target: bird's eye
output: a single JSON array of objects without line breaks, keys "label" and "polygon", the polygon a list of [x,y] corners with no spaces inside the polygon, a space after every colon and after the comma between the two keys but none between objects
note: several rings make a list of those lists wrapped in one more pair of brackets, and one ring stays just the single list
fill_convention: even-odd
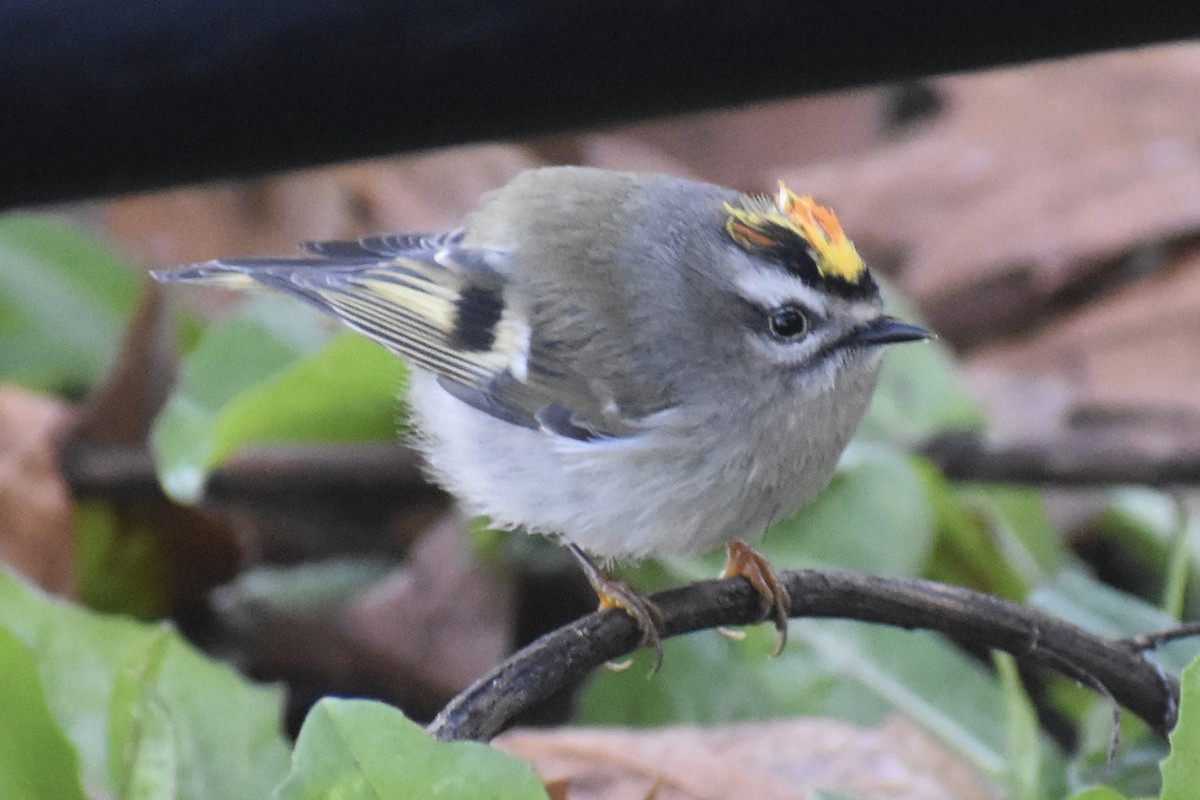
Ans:
[{"label": "bird's eye", "polygon": [[809,318],[801,307],[794,305],[783,305],[770,310],[768,320],[771,333],[777,338],[791,340],[798,339],[806,335],[809,329]]}]

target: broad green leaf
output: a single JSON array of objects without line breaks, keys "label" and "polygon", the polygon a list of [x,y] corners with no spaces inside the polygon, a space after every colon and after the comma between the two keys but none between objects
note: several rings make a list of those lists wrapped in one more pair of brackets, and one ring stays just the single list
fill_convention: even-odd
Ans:
[{"label": "broad green leaf", "polygon": [[0,378],[40,390],[77,393],[99,379],[111,361],[125,321],[133,310],[141,280],[135,271],[114,257],[106,248],[65,222],[49,216],[13,215],[0,217]]},{"label": "broad green leaf", "polygon": [[968,504],[962,495],[934,465],[923,462],[921,472],[924,482],[925,493],[936,520],[938,535],[925,575],[931,579],[965,586],[1015,600],[1024,599],[1030,588],[1030,583],[1003,555],[997,535],[988,519],[979,509]]},{"label": "broad green leaf", "polygon": [[1167,746],[1154,736],[1145,732],[1143,725],[1130,732],[1129,714],[1123,714],[1119,742],[1114,759],[1109,760],[1112,731],[1112,706],[1106,703],[1096,702],[1086,721],[1085,738],[1092,740],[1081,742],[1083,752],[1075,756],[1069,766],[1069,783],[1075,787],[1103,786],[1131,797],[1157,797],[1161,787],[1160,763],[1167,754]]},{"label": "broad green leaf", "polygon": [[[1177,626],[1177,621],[1157,608],[1102,583],[1078,571],[1062,571],[1051,585],[1035,591],[1027,601],[1032,605],[1075,624],[1095,634],[1119,638],[1171,628]],[[1192,638],[1168,643],[1154,651],[1153,658],[1172,671],[1179,672],[1200,652],[1200,643]]]},{"label": "broad green leaf", "polygon": [[934,519],[924,494],[920,477],[910,457],[889,446],[880,444],[854,443],[846,452],[830,485],[811,503],[790,519],[774,527],[762,542],[761,551],[781,568],[822,565],[830,565],[892,575],[920,575],[934,542]]},{"label": "broad green leaf", "polygon": [[935,634],[853,622],[807,623],[793,627],[794,635],[810,644],[826,663],[831,672],[859,685],[859,691],[843,698],[849,704],[866,695],[874,695],[900,713],[919,724],[992,777],[1003,770],[1005,746],[1003,727],[996,722],[1004,717],[1004,696],[996,681],[967,656]]},{"label": "broad green leaf", "polygon": [[1200,659],[1196,659],[1183,672],[1180,684],[1181,695],[1179,721],[1170,736],[1171,752],[1161,765],[1163,785],[1160,800],[1194,800],[1200,786]]},{"label": "broad green leaf", "polygon": [[[910,444],[947,430],[980,430],[985,423],[980,407],[966,395],[961,386],[953,356],[947,347],[935,341],[903,344],[887,348],[878,386],[871,405],[858,435],[861,439],[886,441],[903,444]],[[893,313],[906,320],[917,322],[915,313],[889,290],[887,304]]]},{"label": "broad green leaf", "polygon": [[1070,800],[1128,800],[1127,796],[1113,789],[1105,787],[1091,787],[1071,796]]},{"label": "broad green leaf", "polygon": [[85,800],[81,782],[79,758],[50,711],[34,653],[7,628],[0,626],[0,782],[5,800]]},{"label": "broad green leaf", "polygon": [[328,699],[320,701],[307,716],[297,741],[290,774],[275,792],[277,800],[454,800],[546,800],[547,794],[530,766],[487,745],[471,742],[449,743],[437,742],[395,708],[375,701]]},{"label": "broad green leaf", "polygon": [[1049,752],[1042,742],[1037,714],[1023,687],[1015,658],[1006,653],[994,652],[993,659],[1004,695],[1007,754],[1004,772],[999,781],[1008,789],[1007,796],[1015,800],[1037,800],[1046,795],[1043,784],[1047,777],[1044,770]]},{"label": "broad green leaf", "polygon": [[[766,624],[745,629],[746,639],[734,642],[710,630],[665,640],[663,665],[653,679],[647,679],[651,657],[641,650],[633,656],[633,665],[619,672],[604,670],[595,672],[582,698],[578,716],[581,723],[594,725],[649,726],[682,723],[709,723],[762,719],[816,713],[839,681],[806,645],[791,643],[779,659],[769,657],[774,645],[774,631]],[[880,720],[887,711],[887,705],[865,701],[853,707],[851,721],[869,723]]]},{"label": "broad green leaf", "polygon": [[1005,559],[1033,586],[1045,585],[1059,572],[1067,558],[1061,539],[1051,522],[1041,493],[1028,487],[993,484],[965,484],[957,488],[965,503],[977,509],[989,522]]},{"label": "broad green leaf", "polygon": [[1099,541],[1112,562],[1120,565],[1121,586],[1155,603],[1163,599],[1166,610],[1173,615],[1181,611],[1190,618],[1200,613],[1200,519],[1186,514],[1178,501],[1167,493],[1140,487],[1121,487],[1110,492],[1108,506],[1089,527],[1089,537],[1084,543]]},{"label": "broad green leaf", "polygon": [[157,420],[150,440],[163,486],[172,497],[188,503],[200,499],[208,474],[240,449],[252,444],[291,442],[357,442],[395,438],[399,423],[397,395],[403,386],[404,369],[401,361],[364,337],[346,332],[324,345],[319,322],[300,304],[266,298],[246,305],[242,315],[210,329],[182,365],[180,384]]},{"label": "broad green leaf", "polygon": [[109,769],[121,800],[153,800],[176,797],[178,793],[179,753],[176,745],[178,732],[170,714],[156,688],[170,640],[166,629],[147,647],[139,663],[118,672],[112,699],[109,734]]},{"label": "broad green leaf", "polygon": [[[85,785],[93,796],[116,796],[118,776],[113,774],[109,739],[114,733],[131,741],[129,719],[142,719],[147,733],[137,739],[146,752],[138,754],[147,777],[164,775],[153,761],[176,758],[175,782],[180,800],[224,800],[243,797],[265,797],[287,771],[287,746],[280,731],[282,696],[278,689],[252,686],[227,667],[205,658],[168,628],[99,614],[47,597],[8,572],[0,572],[0,622],[35,654],[51,712],[79,753]],[[173,729],[175,756],[171,756],[163,747],[166,728]],[[128,707],[130,703],[145,705],[149,710]]]},{"label": "broad green leaf", "polygon": [[285,566],[260,565],[242,572],[232,582],[217,589],[219,604],[225,616],[235,618],[242,612],[253,617],[265,613],[269,614],[314,616],[334,612],[344,606],[347,601],[370,584],[379,580],[395,569],[395,561],[383,558],[347,557]]},{"label": "broad green leaf", "polygon": [[933,579],[970,587],[1013,600],[1023,600],[1031,589],[1049,583],[1066,555],[1047,518],[1043,501],[1037,493],[1024,488],[980,485],[957,486],[949,482],[936,466],[918,459],[927,496],[937,521],[938,537],[926,576]]}]

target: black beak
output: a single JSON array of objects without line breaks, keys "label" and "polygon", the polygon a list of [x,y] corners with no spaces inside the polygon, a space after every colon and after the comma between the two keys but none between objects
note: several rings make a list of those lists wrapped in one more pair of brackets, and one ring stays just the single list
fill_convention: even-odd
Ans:
[{"label": "black beak", "polygon": [[850,335],[848,343],[857,346],[875,346],[937,338],[935,334],[925,328],[903,322],[891,316],[882,316],[861,326]]}]

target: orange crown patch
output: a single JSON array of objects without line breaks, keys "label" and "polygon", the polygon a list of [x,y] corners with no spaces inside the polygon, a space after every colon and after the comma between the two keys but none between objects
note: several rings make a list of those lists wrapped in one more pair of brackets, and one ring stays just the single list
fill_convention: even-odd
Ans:
[{"label": "orange crown patch", "polygon": [[832,210],[815,202],[812,197],[795,195],[781,180],[773,204],[764,198],[759,207],[739,208],[727,203],[724,207],[729,215],[726,224],[727,232],[739,246],[751,252],[787,247],[798,237],[803,240],[821,278],[838,280],[857,285],[867,274],[866,264],[845,234],[838,219]]}]

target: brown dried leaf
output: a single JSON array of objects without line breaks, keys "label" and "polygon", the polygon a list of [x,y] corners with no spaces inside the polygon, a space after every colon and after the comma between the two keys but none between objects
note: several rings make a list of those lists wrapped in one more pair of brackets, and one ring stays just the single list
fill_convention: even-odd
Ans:
[{"label": "brown dried leaf", "polygon": [[918,134],[862,158],[846,159],[788,174],[788,181],[833,203],[861,245],[904,256],[900,285],[919,300],[941,332],[957,342],[977,342],[993,334],[1031,327],[1061,296],[1092,287],[1098,272],[1142,245],[1186,236],[1200,230],[1200,119],[1193,104],[1183,101],[1200,81],[1200,46],[1180,45],[1081,58],[943,79],[936,85],[946,99],[946,111]]},{"label": "brown dried leaf", "polygon": [[1053,377],[1070,383],[1077,413],[1083,408],[1125,411],[1140,409],[1148,415],[1169,415],[1183,411],[1193,416],[1200,427],[1200,364],[1195,343],[1200,342],[1200,249],[1171,270],[1125,287],[1102,300],[1064,316],[1030,339],[1000,344],[977,354],[973,360],[979,370],[1014,370]]},{"label": "brown dried leaf", "polygon": [[113,240],[143,263],[160,267],[230,255],[287,254],[296,252],[297,241],[316,239],[352,238],[370,233],[440,229],[453,226],[485,190],[502,185],[526,167],[536,165],[526,150],[515,146],[488,145],[452,149],[421,155],[278,175],[251,182],[185,189],[118,199],[106,205],[104,215]]},{"label": "brown dried leaf", "polygon": [[176,365],[175,340],[170,318],[164,309],[163,294],[159,284],[147,279],[139,305],[127,328],[115,360],[103,382],[95,388],[80,410],[78,421],[71,434],[71,440],[111,443],[138,446],[145,442],[156,414],[165,402],[175,378]]},{"label": "brown dried leaf", "polygon": [[72,409],[62,402],[12,387],[0,387],[0,560],[49,590],[61,594],[72,594],[74,587],[74,545],[71,526],[72,502],[69,491],[62,477],[57,456],[58,439],[73,420]]},{"label": "brown dried leaf", "polygon": [[79,496],[96,501],[82,504],[75,531],[87,539],[77,571],[81,599],[99,609],[147,616],[160,616],[183,604],[200,600],[208,590],[232,577],[241,560],[241,545],[230,523],[212,514],[172,504],[138,467],[149,463],[145,444],[155,417],[169,394],[177,367],[171,316],[165,312],[162,289],[148,279],[142,300],[126,332],[113,367],[80,408],[69,431],[61,437],[60,462]]},{"label": "brown dried leaf", "polygon": [[658,730],[582,729],[508,732],[494,741],[495,746],[532,763],[547,784],[568,783],[570,800],[645,800],[652,797],[658,800],[806,800],[814,790],[822,788],[877,798],[926,800],[992,798],[996,795],[974,770],[908,722],[898,719],[872,730],[833,720],[802,719],[702,727],[680,726]]},{"label": "brown dried leaf", "polygon": [[782,171],[826,159],[846,157],[864,153],[880,142],[888,93],[879,89],[860,90],[684,115],[672,119],[633,124],[601,133],[579,135],[577,152],[566,161],[610,168],[647,170],[694,176],[716,183],[755,192],[772,191]]},{"label": "brown dried leaf", "polygon": [[514,587],[510,578],[494,565],[478,560],[458,518],[447,517],[430,528],[412,549],[405,566],[372,587],[343,616],[347,633],[364,647],[386,658],[443,703],[508,654],[513,648]]}]

